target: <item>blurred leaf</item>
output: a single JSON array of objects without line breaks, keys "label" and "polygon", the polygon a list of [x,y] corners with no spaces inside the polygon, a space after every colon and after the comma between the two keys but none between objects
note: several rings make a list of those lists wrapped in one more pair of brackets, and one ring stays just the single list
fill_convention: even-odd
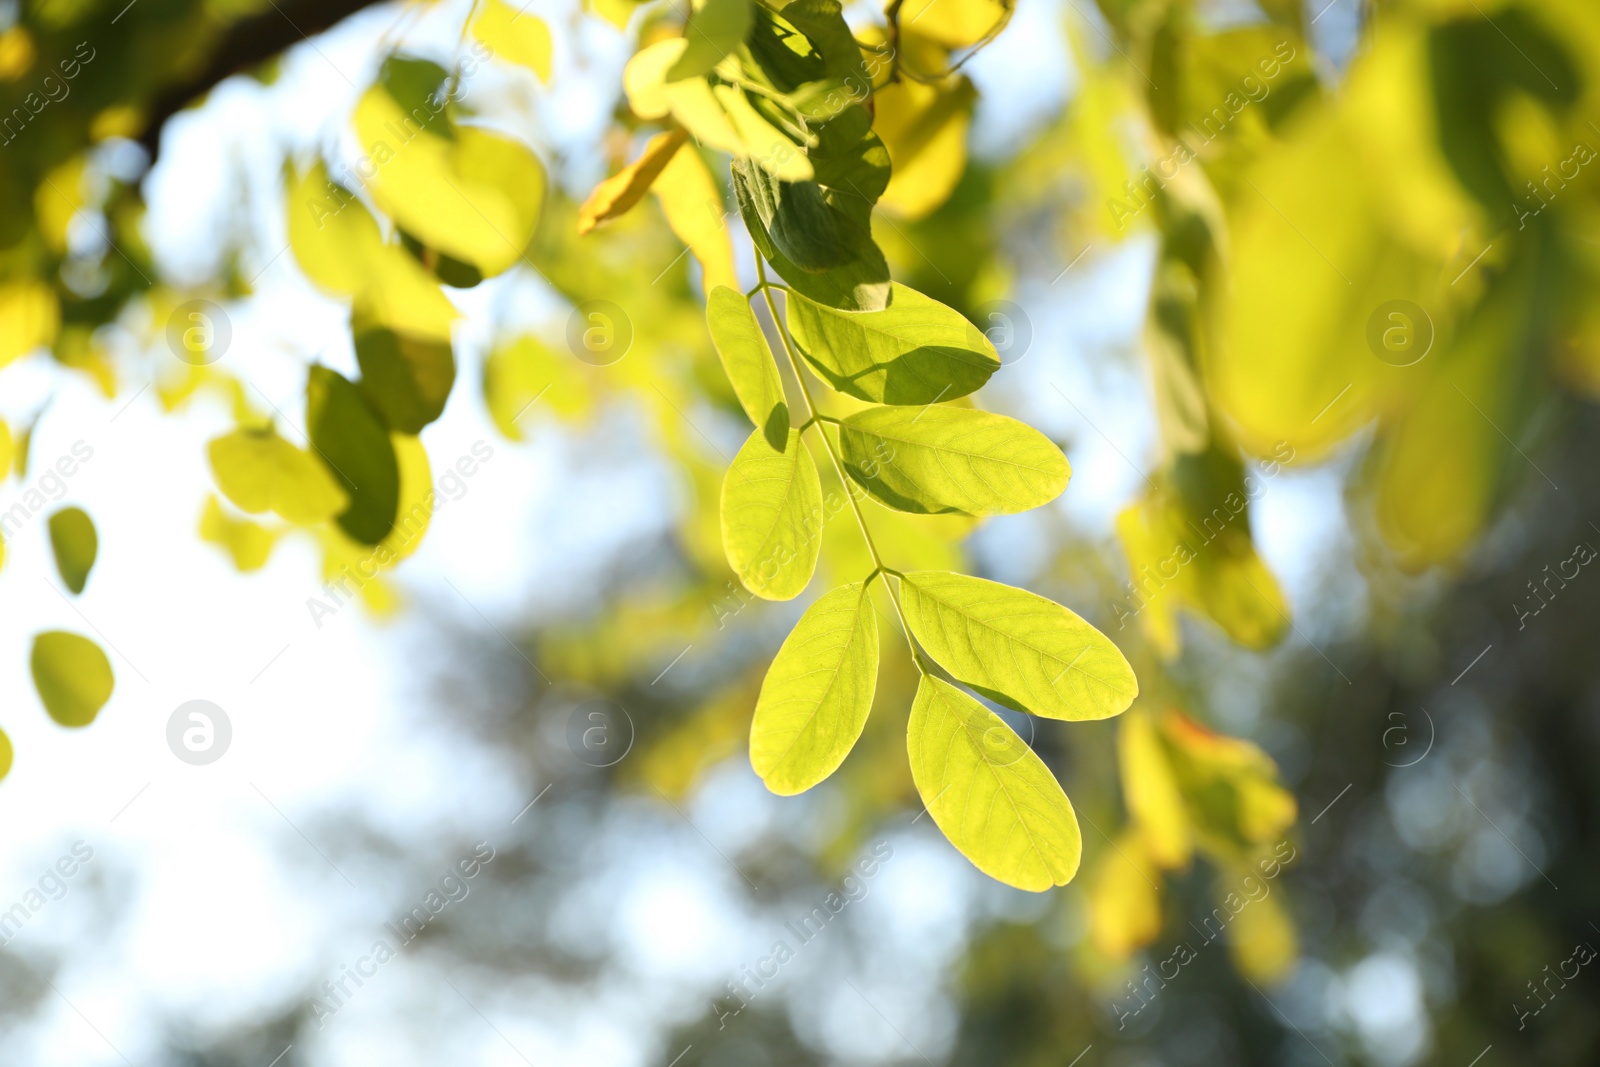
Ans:
[{"label": "blurred leaf", "polygon": [[742,408],[773,449],[782,449],[788,439],[790,416],[782,382],[774,359],[761,328],[744,295],[723,285],[710,290],[707,300],[707,319],[713,343]]},{"label": "blurred leaf", "polygon": [[577,228],[579,234],[587,234],[599,225],[628,212],[643,198],[662,171],[688,139],[688,132],[680,128],[658,134],[649,141],[638,159],[599,183],[579,209]]},{"label": "blurred leaf", "polygon": [[338,525],[356,541],[370,545],[380,544],[393,528],[399,503],[399,470],[389,433],[357,388],[336,372],[321,366],[312,366],[308,375],[306,411],[307,431],[315,451],[348,496],[349,506],[337,516]]},{"label": "blurred leaf", "polygon": [[723,540],[729,563],[746,588],[767,600],[788,600],[802,593],[814,573],[821,545],[822,507],[820,483],[816,467],[798,432],[790,429],[783,451],[775,450],[760,430],[754,431],[731,463],[723,484],[720,513]]},{"label": "blurred leaf", "polygon": [[92,722],[111,695],[114,684],[113,672],[106,656],[94,642],[77,634],[61,631],[46,631],[35,635],[31,656],[31,670],[36,689],[48,713],[59,725],[82,728]]},{"label": "blurred leaf", "polygon": [[352,320],[355,353],[361,370],[360,389],[391,428],[403,433],[416,434],[440,416],[448,399],[455,377],[455,361],[450,343],[406,336],[380,326],[358,313]]},{"label": "blurred leaf", "polygon": [[271,510],[292,523],[308,526],[333,517],[348,506],[348,496],[330,471],[317,458],[280,437],[272,426],[259,428],[241,427],[210,442],[207,450],[216,485],[231,503],[248,513],[257,514]]},{"label": "blurred leaf", "polygon": [[1146,852],[1140,835],[1125,832],[1102,854],[1088,892],[1089,933],[1095,949],[1112,960],[1121,961],[1152,942],[1161,931],[1163,920],[1159,870]]},{"label": "blurred leaf", "polygon": [[1061,450],[1036,430],[1017,420],[983,411],[953,407],[929,406],[920,409],[878,406],[846,417],[839,430],[846,471],[877,500],[898,510],[920,513],[956,511],[974,515],[1019,513],[1049,502],[1065,489],[1071,470]]},{"label": "blurred leaf", "polygon": [[968,78],[958,77],[947,84],[931,85],[904,78],[875,92],[873,129],[882,140],[892,163],[892,176],[879,201],[883,207],[909,220],[924,219],[948,199],[967,168],[966,138],[977,93]]},{"label": "blurred leaf", "polygon": [[483,390],[489,412],[500,432],[513,441],[524,441],[523,419],[537,407],[544,407],[569,420],[581,418],[592,409],[593,398],[576,362],[553,352],[535,336],[525,335],[492,348],[484,363]]},{"label": "blurred leaf", "polygon": [[830,776],[845,759],[861,734],[872,705],[878,673],[879,641],[876,613],[866,583],[852,583],[831,591],[811,605],[782,645],[763,682],[750,732],[751,765],[773,793],[786,796],[803,792]]},{"label": "blurred leaf", "polygon": [[809,363],[835,389],[863,400],[900,405],[931,404],[964,396],[981,387],[1000,366],[994,347],[987,337],[959,313],[906,286],[894,284],[891,307],[876,312],[843,312],[814,302],[794,291],[788,295],[786,316],[792,336]]},{"label": "blurred leaf", "polygon": [[472,34],[489,47],[500,57],[530,69],[546,84],[550,81],[552,69],[552,41],[549,29],[543,20],[528,10],[526,4],[518,11],[501,0],[486,0],[485,6],[472,25]]},{"label": "blurred leaf", "polygon": [[708,292],[720,285],[738,289],[739,285],[722,189],[699,151],[691,147],[675,154],[651,187],[674,234],[687,245],[702,267],[704,288]]},{"label": "blurred leaf", "polygon": [[1123,717],[1118,735],[1119,768],[1126,807],[1137,829],[1139,847],[1154,865],[1167,869],[1187,867],[1193,852],[1193,839],[1183,797],[1154,722],[1144,710],[1134,708]]},{"label": "blurred leaf", "polygon": [[49,517],[48,526],[52,550],[58,570],[67,588],[75,595],[82,592],[97,556],[98,540],[95,526],[87,513],[75,506],[57,511]]},{"label": "blurred leaf", "polygon": [[[1242,906],[1227,927],[1227,938],[1230,954],[1241,975],[1253,982],[1268,984],[1282,981],[1289,976],[1298,957],[1298,939],[1294,923],[1283,903],[1281,887],[1268,889],[1268,896],[1242,898]],[[1262,883],[1252,873],[1245,877],[1270,887],[1273,883]],[[1232,903],[1225,901],[1224,906],[1232,910]]]},{"label": "blurred leaf", "polygon": [[1179,712],[1169,711],[1160,719],[1160,729],[1174,776],[1186,801],[1191,822],[1208,848],[1226,855],[1250,854],[1254,847],[1277,840],[1293,824],[1298,810],[1294,796],[1277,782],[1277,766],[1259,747],[1249,742],[1218,734]]},{"label": "blurred leaf", "polygon": [[1010,886],[1036,892],[1069,882],[1077,871],[1081,854],[1081,837],[1072,805],[1043,761],[996,715],[957,688],[937,678],[925,675],[920,681],[908,724],[908,748],[913,778],[927,810],[950,842],[982,872]]},{"label": "blurred leaf", "polygon": [[667,81],[676,81],[706,74],[744,41],[754,22],[754,0],[704,0],[703,4],[690,14],[684,29],[687,47],[666,73]]},{"label": "blurred leaf", "polygon": [[0,284],[0,367],[25,354],[49,344],[55,338],[60,319],[59,305],[55,293],[50,287],[34,282],[25,281]]},{"label": "blurred leaf", "polygon": [[243,574],[261,569],[268,560],[281,532],[248,520],[235,518],[226,513],[215,496],[208,496],[199,526],[199,535],[203,541],[217,545],[227,552],[237,570]]},{"label": "blurred leaf", "polygon": [[931,657],[959,680],[988,697],[1019,711],[1070,721],[1102,719],[1122,713],[1138,693],[1138,684],[1125,658],[1110,640],[1068,609],[1025,590],[957,573],[909,572],[901,579],[901,595],[908,627]]}]

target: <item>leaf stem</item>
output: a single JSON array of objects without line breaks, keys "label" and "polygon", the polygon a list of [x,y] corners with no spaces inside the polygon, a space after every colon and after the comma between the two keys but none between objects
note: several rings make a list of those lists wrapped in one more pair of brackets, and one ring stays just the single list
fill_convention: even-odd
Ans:
[{"label": "leaf stem", "polygon": [[[892,573],[882,561],[853,489],[853,484],[846,473],[833,442],[819,423],[824,420],[838,423],[836,419],[819,414],[801,365],[772,295],[773,286],[767,279],[764,261],[757,249],[755,258],[760,280],[757,289],[761,291],[778,332],[786,356],[800,387],[808,415],[807,427],[814,425],[844,490],[877,572]],[[912,638],[898,591],[885,577],[884,584],[900,622],[914,663],[920,674],[926,675],[928,671]]]}]

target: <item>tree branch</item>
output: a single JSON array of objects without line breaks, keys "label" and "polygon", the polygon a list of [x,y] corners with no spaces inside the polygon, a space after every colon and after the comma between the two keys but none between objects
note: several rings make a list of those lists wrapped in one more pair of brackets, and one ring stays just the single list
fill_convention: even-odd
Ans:
[{"label": "tree branch", "polygon": [[163,89],[149,106],[149,120],[139,140],[154,161],[158,154],[161,131],[168,119],[202,97],[227,77],[251,70],[312,35],[328,29],[350,15],[373,4],[377,0],[270,0],[271,8],[235,23],[222,32],[209,63],[184,79]]}]

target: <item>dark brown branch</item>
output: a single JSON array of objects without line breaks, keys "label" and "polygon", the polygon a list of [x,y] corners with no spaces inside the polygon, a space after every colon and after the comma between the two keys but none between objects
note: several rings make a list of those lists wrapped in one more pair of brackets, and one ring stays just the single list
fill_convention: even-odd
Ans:
[{"label": "dark brown branch", "polygon": [[149,106],[149,121],[139,140],[154,161],[158,153],[160,134],[167,120],[190,104],[197,101],[228,76],[252,70],[310,36],[328,29],[348,16],[373,4],[376,0],[273,0],[265,12],[239,21],[222,32],[209,63],[186,78],[163,89]]}]

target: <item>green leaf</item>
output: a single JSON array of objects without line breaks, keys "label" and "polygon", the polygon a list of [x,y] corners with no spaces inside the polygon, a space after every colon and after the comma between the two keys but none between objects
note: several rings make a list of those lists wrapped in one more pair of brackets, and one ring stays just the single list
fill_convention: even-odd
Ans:
[{"label": "green leaf", "polygon": [[909,628],[930,656],[962,682],[1005,705],[1045,717],[1068,720],[1097,720],[1125,711],[1138,693],[1137,679],[1124,656],[1111,640],[1071,611],[1050,600],[1007,585],[950,572],[924,571],[906,573],[901,580],[901,600]]},{"label": "green leaf", "polygon": [[48,520],[49,535],[57,567],[65,584],[75,594],[81,593],[97,556],[98,540],[94,524],[86,512],[75,506],[56,511]]},{"label": "green leaf", "polygon": [[79,635],[62,631],[46,631],[35,636],[31,656],[31,669],[36,689],[47,711],[54,720],[63,726],[82,727],[92,722],[113,691],[114,678],[108,658],[93,641]]},{"label": "green leaf", "polygon": [[0,779],[4,778],[9,772],[13,764],[14,756],[14,749],[9,737],[4,731],[0,729]]},{"label": "green leaf", "polygon": [[307,428],[311,443],[349,497],[349,506],[336,517],[340,527],[356,541],[374,546],[383,540],[393,527],[399,504],[399,467],[387,429],[357,387],[336,372],[321,366],[311,367],[307,387]]},{"label": "green leaf", "polygon": [[919,684],[908,727],[908,749],[914,782],[930,815],[951,843],[983,873],[1017,888],[1040,892],[1073,879],[1081,857],[1081,836],[1072,805],[1043,761],[996,715],[967,694],[940,679],[924,675]]},{"label": "green leaf", "polygon": [[814,462],[795,430],[790,429],[783,451],[774,449],[760,430],[752,433],[731,464],[724,481],[721,502],[721,533],[728,561],[746,587],[765,600],[788,600],[802,592],[812,577],[820,549],[823,516],[820,479]]},{"label": "green leaf", "polygon": [[311,525],[333,517],[348,506],[349,498],[332,473],[313,456],[280,437],[272,426],[262,428],[242,427],[211,441],[207,450],[215,481],[229,501],[247,513],[257,514],[271,510],[295,524]]},{"label": "green leaf", "polygon": [[754,22],[753,0],[706,0],[705,4],[690,15],[683,33],[689,44],[684,52],[667,71],[666,80],[672,81],[701,76],[709,72],[744,41]]},{"label": "green leaf", "polygon": [[851,583],[832,591],[811,605],[782,645],[763,682],[751,726],[750,751],[752,767],[773,793],[786,796],[801,793],[829,777],[848,755],[861,734],[873,702],[879,663],[879,639],[876,612],[867,583]]},{"label": "green leaf", "polygon": [[1045,504],[1064,491],[1071,469],[1061,450],[1035,429],[1005,416],[967,408],[929,406],[921,408],[881,407],[859,412],[844,419],[839,432],[847,471],[874,497],[888,506],[913,513],[960,512],[975,515],[1018,513]]},{"label": "green leaf", "polygon": [[788,437],[790,415],[777,367],[757,319],[743,295],[725,286],[716,286],[707,299],[707,318],[712,339],[723,366],[744,411],[774,449],[782,449]]},{"label": "green leaf", "polygon": [[451,344],[397,333],[369,320],[366,316],[358,314],[351,319],[355,350],[362,376],[358,386],[391,429],[414,436],[441,414],[453,385],[456,369]]},{"label": "green leaf", "polygon": [[855,105],[816,128],[817,142],[808,152],[815,179],[802,182],[782,181],[751,160],[735,160],[732,169],[736,197],[743,219],[759,252],[794,289],[826,306],[855,311],[878,311],[888,306],[892,296],[887,262],[871,236],[871,209],[886,188],[890,173],[889,155],[878,137],[870,132],[870,117],[863,108]]},{"label": "green leaf", "polygon": [[877,312],[844,312],[816,302],[795,291],[788,294],[786,318],[793,338],[810,364],[834,389],[863,400],[897,405],[930,404],[967,395],[982,386],[1001,365],[993,345],[986,336],[958,312],[909,287],[895,283],[890,307]]}]

